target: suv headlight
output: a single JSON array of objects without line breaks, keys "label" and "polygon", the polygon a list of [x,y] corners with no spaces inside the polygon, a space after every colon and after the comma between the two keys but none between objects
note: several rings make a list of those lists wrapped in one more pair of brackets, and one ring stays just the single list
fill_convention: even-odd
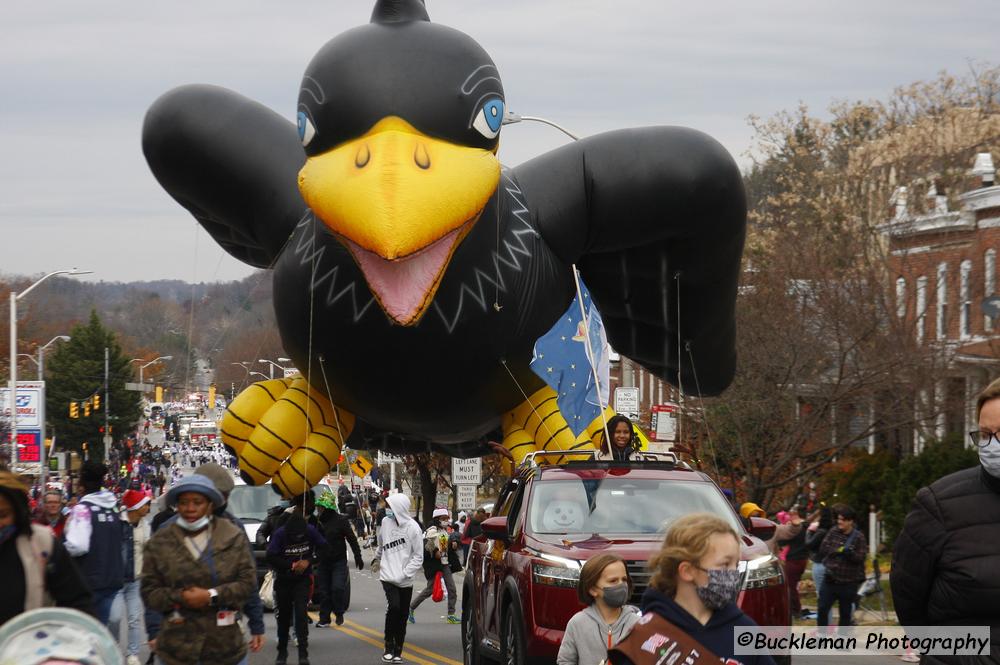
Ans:
[{"label": "suv headlight", "polygon": [[541,563],[533,563],[532,568],[533,582],[535,583],[568,588],[576,588],[579,580],[580,572],[580,568],[570,568],[563,566],[548,565]]},{"label": "suv headlight", "polygon": [[783,585],[784,581],[783,570],[779,559],[773,555],[759,557],[746,562],[740,562],[740,567],[744,574],[743,588],[747,590]]}]

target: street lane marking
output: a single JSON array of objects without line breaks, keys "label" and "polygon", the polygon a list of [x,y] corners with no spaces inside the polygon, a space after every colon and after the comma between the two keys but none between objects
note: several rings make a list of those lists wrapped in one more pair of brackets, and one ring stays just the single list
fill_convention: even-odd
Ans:
[{"label": "street lane marking", "polygon": [[[378,631],[349,620],[345,620],[345,625],[339,626],[332,624],[329,628],[342,632],[384,650],[384,634]],[[428,650],[409,644],[405,644],[403,656],[422,665],[439,665],[443,662],[447,665],[464,665],[463,661],[457,661]],[[415,651],[436,660],[434,662],[414,655]],[[378,640],[347,627],[347,624],[355,628],[378,638]],[[318,613],[309,613],[314,621],[318,621]]]},{"label": "street lane marking", "polygon": [[[449,665],[464,665],[463,661],[458,661],[441,655],[434,652],[415,645],[408,644],[404,647],[410,649],[416,652],[438,660]],[[348,619],[345,619],[345,624],[348,624],[357,630],[361,630],[377,637],[384,639],[384,634],[372,628],[359,624]]]}]

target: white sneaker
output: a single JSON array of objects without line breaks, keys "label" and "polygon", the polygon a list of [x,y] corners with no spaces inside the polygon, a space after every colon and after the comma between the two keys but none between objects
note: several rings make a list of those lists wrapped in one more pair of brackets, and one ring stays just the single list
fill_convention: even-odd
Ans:
[{"label": "white sneaker", "polygon": [[141,665],[140,659],[135,655],[129,655],[126,659],[126,665]]},{"label": "white sneaker", "polygon": [[391,663],[393,660],[393,656],[391,652],[386,652],[382,657],[382,661],[387,663]]}]

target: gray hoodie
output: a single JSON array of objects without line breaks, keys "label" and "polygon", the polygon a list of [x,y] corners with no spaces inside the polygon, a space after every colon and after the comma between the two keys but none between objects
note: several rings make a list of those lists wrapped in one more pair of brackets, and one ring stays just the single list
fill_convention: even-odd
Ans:
[{"label": "gray hoodie", "polygon": [[557,657],[557,665],[597,665],[607,659],[609,635],[612,646],[616,645],[628,634],[639,618],[639,610],[633,606],[626,605],[616,622],[610,626],[606,623],[597,608],[593,604],[571,617],[567,625]]}]

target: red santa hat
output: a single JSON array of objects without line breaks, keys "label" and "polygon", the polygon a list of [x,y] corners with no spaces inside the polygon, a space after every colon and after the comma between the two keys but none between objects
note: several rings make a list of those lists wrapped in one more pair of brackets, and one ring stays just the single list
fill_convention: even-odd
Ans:
[{"label": "red santa hat", "polygon": [[151,501],[150,497],[143,492],[138,490],[130,489],[125,492],[122,497],[122,503],[126,510],[130,512],[139,509]]}]

